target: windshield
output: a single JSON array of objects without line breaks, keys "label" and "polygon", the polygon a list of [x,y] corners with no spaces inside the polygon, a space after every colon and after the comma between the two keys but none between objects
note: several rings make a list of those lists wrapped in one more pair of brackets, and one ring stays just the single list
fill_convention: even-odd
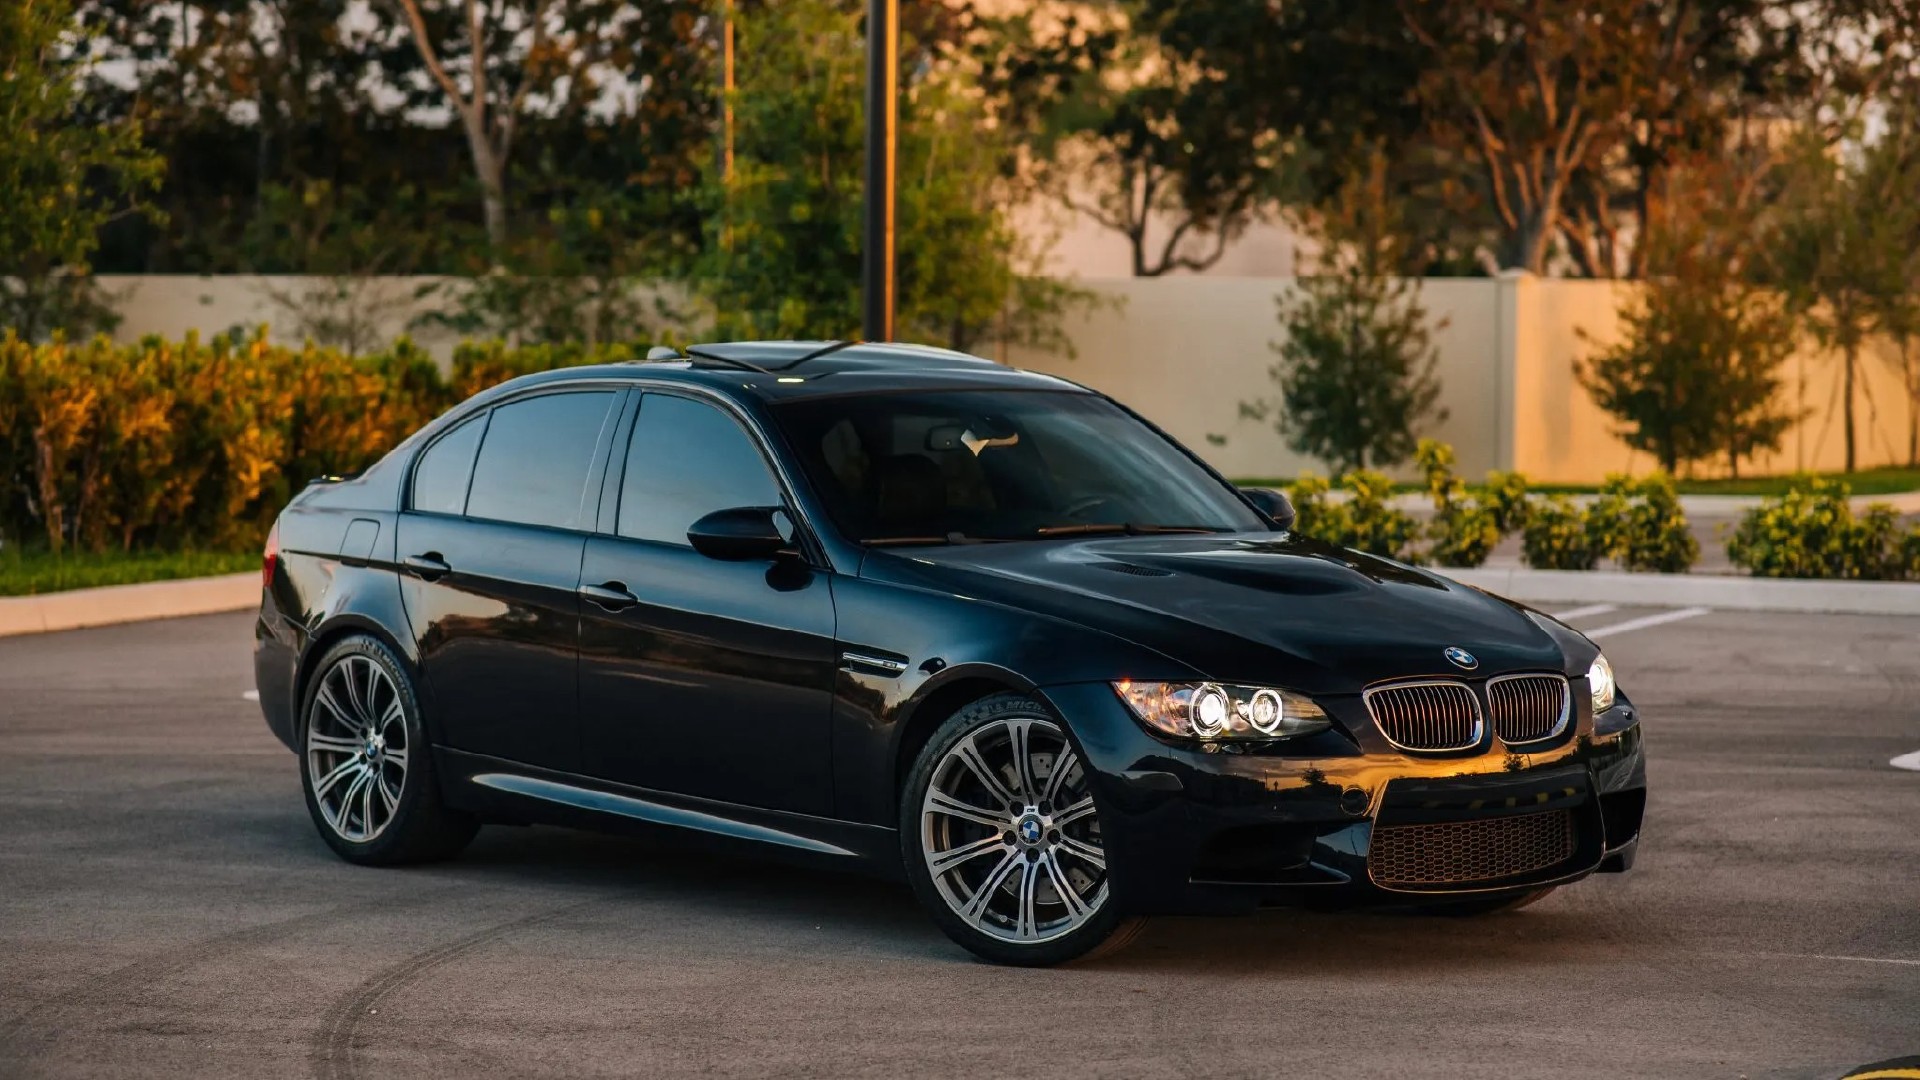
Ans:
[{"label": "windshield", "polygon": [[878,544],[1024,540],[1066,535],[1262,530],[1268,527],[1240,498],[1175,445],[1101,397],[1071,392],[990,390],[875,394],[793,401],[772,410],[801,463],[840,529],[853,540]]}]

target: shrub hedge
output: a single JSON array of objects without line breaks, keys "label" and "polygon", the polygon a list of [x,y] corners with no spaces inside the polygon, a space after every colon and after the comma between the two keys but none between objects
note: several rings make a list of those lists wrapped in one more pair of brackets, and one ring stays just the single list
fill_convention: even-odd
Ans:
[{"label": "shrub hedge", "polygon": [[1795,478],[1787,493],[1746,513],[1727,543],[1730,560],[1757,576],[1894,580],[1920,577],[1920,525],[1903,532],[1894,509],[1885,504],[1873,504],[1857,515],[1849,502],[1850,487],[1843,482],[1805,476]]},{"label": "shrub hedge", "polygon": [[425,352],[403,339],[379,353],[354,357],[313,345],[291,348],[224,336],[120,345],[104,340],[31,344],[10,334],[0,338],[0,538],[63,550],[241,550],[258,546],[268,523],[297,487],[323,473],[360,471],[422,424],[473,392],[519,374],[573,364],[630,359],[627,348],[509,347],[493,343],[462,345],[445,375]]}]

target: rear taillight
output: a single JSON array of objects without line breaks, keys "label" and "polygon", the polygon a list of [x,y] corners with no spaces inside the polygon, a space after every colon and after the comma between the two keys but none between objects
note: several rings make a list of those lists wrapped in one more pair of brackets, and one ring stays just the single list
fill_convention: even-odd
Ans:
[{"label": "rear taillight", "polygon": [[279,543],[277,521],[271,528],[266,540],[263,554],[262,577],[263,589],[272,589],[278,559]]}]

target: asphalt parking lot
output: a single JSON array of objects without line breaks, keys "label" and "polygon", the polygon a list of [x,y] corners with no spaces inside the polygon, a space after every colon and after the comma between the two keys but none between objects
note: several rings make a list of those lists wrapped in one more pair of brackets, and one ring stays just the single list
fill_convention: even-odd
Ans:
[{"label": "asphalt parking lot", "polygon": [[1480,920],[1280,912],[1238,920],[1158,920],[1128,953],[1050,972],[1000,969],[972,961],[922,917],[904,887],[547,829],[488,829],[460,862],[406,871],[353,869],[328,853],[305,816],[292,757],[271,738],[250,701],[250,615],[235,614],[0,641],[0,1076],[752,1075],[1153,1076],[1157,1075],[1831,1077],[1862,1063],[1920,1051],[1920,773],[1889,764],[1920,749],[1920,619],[1589,608],[1570,621],[1596,632],[1647,720],[1651,798],[1646,838],[1634,873],[1590,879],[1522,912]]}]

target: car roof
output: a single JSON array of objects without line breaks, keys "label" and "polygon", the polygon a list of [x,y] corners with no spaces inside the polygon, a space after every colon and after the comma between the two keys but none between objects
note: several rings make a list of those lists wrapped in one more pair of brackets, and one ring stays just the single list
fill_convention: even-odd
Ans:
[{"label": "car roof", "polygon": [[1068,380],[1008,367],[981,357],[937,347],[897,343],[846,343],[819,341],[755,341],[697,345],[675,358],[556,369],[518,378],[495,389],[499,392],[581,380],[630,379],[688,383],[770,402],[880,392],[988,389],[1092,392]]}]

